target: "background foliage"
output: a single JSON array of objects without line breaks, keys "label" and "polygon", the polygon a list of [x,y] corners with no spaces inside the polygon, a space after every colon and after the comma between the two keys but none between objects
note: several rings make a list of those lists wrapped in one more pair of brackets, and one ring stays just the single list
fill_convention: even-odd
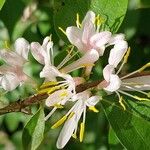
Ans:
[{"label": "background foliage", "polygon": [[[82,20],[84,16],[89,9],[94,11],[102,16],[106,21],[103,29],[111,30],[114,33],[125,33],[127,41],[128,41],[131,48],[131,53],[128,63],[122,72],[124,73],[135,70],[149,61],[150,53],[150,4],[149,0],[130,0],[129,5],[127,0],[70,0],[0,0],[0,48],[5,48],[7,40],[7,45],[11,46],[17,38],[22,36],[31,42],[34,41],[38,41],[41,43],[44,37],[52,33],[55,46],[56,64],[65,54],[63,50],[67,47],[66,46],[63,41],[68,42],[66,38],[58,29],[59,25],[64,29],[68,26],[75,25],[76,13],[80,13],[80,19]],[[113,95],[104,98],[104,99],[98,107],[100,113],[96,114],[88,112],[86,123],[86,132],[84,142],[80,144],[78,140],[72,139],[64,149],[101,150],[108,150],[106,149],[117,150],[123,149],[136,150],[140,149],[145,150],[150,149],[149,143],[150,139],[150,111],[148,102],[143,103],[135,102],[135,100],[124,98],[126,101],[127,110],[125,113],[117,103],[117,97]],[[65,114],[65,110],[60,110],[47,122],[44,129],[43,119],[44,113],[42,108],[37,111],[37,107],[33,107],[33,112],[37,112],[33,117],[19,113],[8,114],[4,116],[0,116],[0,149],[13,150],[19,150],[23,149],[22,144],[22,138],[25,149],[29,148],[36,149],[40,143],[39,150],[55,150],[56,148],[55,144],[60,128],[54,130],[50,130],[51,125],[63,114]],[[18,88],[5,96],[2,95],[0,101],[0,108],[5,106],[9,103],[14,101],[20,98],[24,98],[34,92],[28,87],[23,86]],[[102,69],[106,64],[108,55],[107,51],[101,60],[98,61],[91,77],[91,80],[96,80],[100,78],[102,74]],[[27,65],[26,67],[27,73],[40,83],[38,72],[41,70],[41,66],[30,56],[32,68]],[[28,17],[24,15],[27,7],[30,7],[31,13]],[[45,110],[46,114],[50,110]],[[44,131],[44,140],[42,140],[43,136]],[[33,134],[33,138],[29,136]],[[125,14],[127,8],[127,14]],[[79,73],[74,73],[75,75]],[[24,125],[25,129],[23,130]]]}]

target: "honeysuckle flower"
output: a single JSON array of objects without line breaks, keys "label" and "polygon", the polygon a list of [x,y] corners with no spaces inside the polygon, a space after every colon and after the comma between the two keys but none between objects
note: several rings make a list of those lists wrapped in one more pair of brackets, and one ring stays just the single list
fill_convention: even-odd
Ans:
[{"label": "honeysuckle flower", "polygon": [[[139,69],[131,73],[126,75],[127,76],[119,77],[118,75],[121,70],[123,66],[127,61],[130,51],[130,47],[127,52],[127,44],[123,43],[122,42],[120,49],[117,45],[118,49],[119,50],[116,50],[112,49],[109,56],[109,64],[103,69],[103,73],[105,81],[107,81],[107,86],[103,89],[109,92],[114,92],[118,95],[119,99],[119,102],[125,111],[126,108],[122,101],[123,100],[120,94],[126,95],[140,101],[142,100],[149,101],[149,93],[144,92],[144,90],[149,90],[150,88],[150,78],[149,74],[148,76],[133,77],[131,76],[142,71],[146,68],[150,66],[150,63],[148,63]],[[144,94],[144,97],[140,97],[135,95],[130,95],[132,94],[125,92],[127,91],[136,91],[142,94]],[[121,65],[117,72],[118,73],[115,73],[115,69],[122,59],[124,57],[123,63]],[[125,54],[126,52],[126,56]]]},{"label": "honeysuckle flower", "polygon": [[109,41],[111,36],[111,32],[107,31],[105,31],[99,32],[100,20],[97,20],[97,26],[95,25],[96,19],[95,13],[91,11],[88,11],[85,17],[82,22],[82,24],[79,23],[79,19],[77,19],[77,27],[73,26],[67,27],[66,32],[66,34],[71,44],[75,45],[82,53],[85,53],[90,50],[93,49],[97,50],[99,54],[99,56],[102,56],[104,52],[105,48],[105,46],[108,42]]},{"label": "honeysuckle flower", "polygon": [[86,111],[87,107],[91,110],[95,112],[99,112],[98,111],[94,106],[98,103],[99,99],[99,96],[89,96],[92,94],[88,91],[84,91],[84,92],[79,93],[74,96],[73,99],[75,99],[76,103],[73,106],[68,112],[68,113],[52,126],[52,129],[56,128],[61,125],[61,124],[65,122],[65,123],[60,133],[56,144],[58,149],[62,149],[67,143],[71,137],[72,135],[75,139],[76,138],[77,130],[79,121],[82,115],[83,115],[83,119],[80,125],[80,131],[79,138],[81,143],[83,140],[84,133],[85,127]]},{"label": "honeysuckle flower", "polygon": [[14,45],[15,49],[15,51],[7,50],[9,49],[4,49],[0,50],[0,58],[4,60],[7,63],[1,66],[0,67],[0,84],[4,90],[9,91],[13,90],[19,85],[20,85],[25,82],[33,82],[30,77],[25,74],[23,70],[23,66],[28,60],[29,45],[28,40],[27,42],[24,38],[20,38],[16,40]]}]

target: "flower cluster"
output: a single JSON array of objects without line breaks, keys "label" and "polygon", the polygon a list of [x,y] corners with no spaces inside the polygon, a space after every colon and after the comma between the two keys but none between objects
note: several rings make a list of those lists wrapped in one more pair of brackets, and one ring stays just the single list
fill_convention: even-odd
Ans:
[{"label": "flower cluster", "polygon": [[[53,129],[65,123],[59,135],[57,142],[57,148],[61,149],[65,146],[71,137],[78,138],[78,128],[80,128],[79,133],[79,139],[82,143],[84,134],[86,113],[87,108],[97,113],[98,111],[94,106],[100,101],[101,97],[97,95],[93,95],[90,89],[84,91],[79,93],[76,92],[76,85],[84,84],[85,80],[83,77],[89,77],[91,73],[93,67],[95,63],[104,53],[107,47],[112,47],[111,48],[108,60],[108,64],[104,67],[103,71],[104,81],[97,86],[98,89],[104,89],[107,93],[111,93],[115,92],[118,96],[120,105],[123,107],[124,111],[126,108],[123,102],[122,96],[119,94],[123,94],[131,97],[137,100],[148,100],[149,95],[142,90],[150,90],[150,76],[133,77],[133,75],[142,71],[146,68],[150,66],[149,63],[137,70],[120,78],[119,74],[122,68],[127,61],[130,51],[130,50],[123,34],[112,35],[112,33],[108,31],[101,31],[101,26],[102,22],[100,17],[95,15],[95,12],[89,11],[86,15],[81,24],[80,22],[78,13],[77,16],[76,26],[67,27],[66,31],[63,31],[72,45],[68,54],[62,61],[59,65],[55,66],[54,62],[53,49],[53,44],[51,36],[45,38],[42,45],[37,42],[32,42],[30,45],[24,38],[20,38],[16,40],[14,47],[16,51],[12,51],[8,49],[4,49],[0,50],[0,56],[6,63],[0,67],[0,83],[1,87],[7,91],[12,91],[18,86],[24,83],[34,83],[32,79],[25,73],[23,68],[25,63],[28,61],[28,54],[30,49],[32,55],[39,63],[43,65],[43,68],[39,75],[41,79],[44,78],[44,82],[38,89],[37,94],[48,94],[48,97],[45,101],[45,105],[52,108],[51,112],[45,117],[45,121],[59,108],[61,108],[69,102],[73,104],[69,111],[58,121],[52,126],[52,130]],[[84,75],[80,77],[74,77],[68,74],[80,68],[84,68]],[[136,96],[128,93],[125,91],[131,91],[131,90],[139,92],[147,96],[141,97]],[[80,58],[73,62],[70,61],[75,55],[80,52],[82,56]],[[122,63],[119,68],[117,72],[115,73],[117,67],[122,60]],[[76,47],[78,51],[74,53],[74,47]],[[79,120],[82,118],[82,121]]]}]

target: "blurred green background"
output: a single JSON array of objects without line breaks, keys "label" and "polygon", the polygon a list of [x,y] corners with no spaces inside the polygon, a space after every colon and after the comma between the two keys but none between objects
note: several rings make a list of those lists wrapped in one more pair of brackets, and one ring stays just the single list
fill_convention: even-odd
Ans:
[{"label": "blurred green background", "polygon": [[[0,48],[5,48],[6,44],[12,47],[14,42],[18,37],[22,37],[26,38],[29,42],[36,41],[42,42],[45,36],[52,34],[52,38],[55,44],[55,57],[65,47],[64,43],[57,35],[54,28],[53,17],[54,13],[60,7],[64,5],[63,0],[6,0],[5,4],[0,12]],[[135,70],[149,61],[150,55],[150,0],[130,0],[127,13],[125,18],[118,32],[119,33],[125,33],[128,42],[131,49],[131,53],[128,64],[124,67],[123,73]],[[100,113],[96,114],[89,111],[87,116],[86,123],[86,129],[85,138],[82,144],[77,140],[71,139],[69,143],[64,149],[67,150],[110,150],[122,150],[124,149],[115,136],[109,125],[103,112],[99,106]],[[22,132],[23,127],[27,121],[31,117],[25,114],[17,113],[12,113],[4,116],[0,116],[0,150],[21,150],[22,148],[21,140]],[[38,150],[55,150],[56,148],[55,144],[60,128],[55,130],[50,130],[51,125],[63,114],[65,114],[65,110],[59,110],[46,124],[45,138]],[[18,88],[5,96],[1,96],[0,104],[0,108],[1,108],[21,97],[24,98],[34,92],[27,86],[23,86]],[[41,66],[37,64],[35,60],[31,56],[31,60],[32,68],[27,66],[25,68],[30,76],[34,77],[36,81],[40,83],[39,78],[38,72],[41,70]],[[94,81],[100,77],[97,75],[101,75],[103,66],[106,65],[107,57],[107,51],[103,58],[97,64],[94,71],[94,75],[91,76]],[[36,111],[36,106],[32,111]],[[44,112],[48,113],[49,109]]]}]

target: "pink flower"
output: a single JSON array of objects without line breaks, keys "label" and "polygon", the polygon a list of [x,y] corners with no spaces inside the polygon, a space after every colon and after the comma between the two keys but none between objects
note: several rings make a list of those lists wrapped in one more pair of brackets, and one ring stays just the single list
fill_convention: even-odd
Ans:
[{"label": "pink flower", "polygon": [[5,49],[0,50],[0,57],[7,63],[1,66],[0,67],[0,84],[4,90],[9,91],[14,90],[17,86],[22,84],[23,83],[28,81],[32,82],[32,81],[23,71],[23,67],[26,62],[27,62],[29,49],[29,45],[28,40],[27,42],[24,38],[21,38],[17,39],[14,46],[15,46],[15,51],[13,51]]}]

